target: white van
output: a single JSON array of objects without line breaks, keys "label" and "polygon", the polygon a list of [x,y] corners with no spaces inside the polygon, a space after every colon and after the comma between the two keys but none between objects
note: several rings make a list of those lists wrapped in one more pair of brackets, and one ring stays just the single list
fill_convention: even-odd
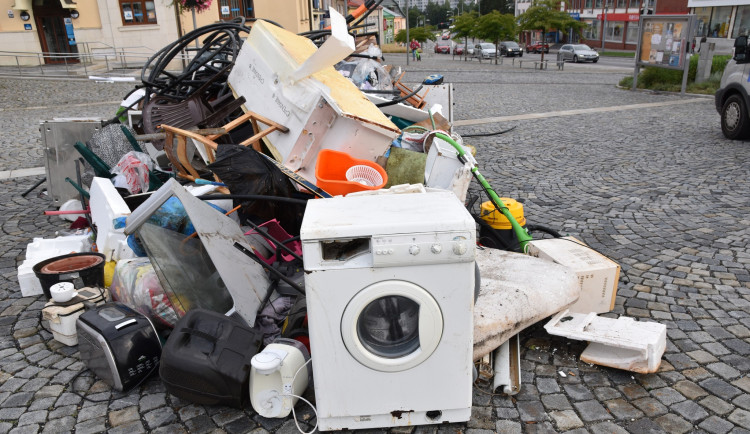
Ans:
[{"label": "white van", "polygon": [[728,62],[722,76],[719,89],[715,93],[715,106],[721,117],[721,126],[723,134],[730,139],[745,139],[750,138],[750,113],[748,109],[750,105],[750,49],[747,36],[738,36],[735,40],[733,57]]}]

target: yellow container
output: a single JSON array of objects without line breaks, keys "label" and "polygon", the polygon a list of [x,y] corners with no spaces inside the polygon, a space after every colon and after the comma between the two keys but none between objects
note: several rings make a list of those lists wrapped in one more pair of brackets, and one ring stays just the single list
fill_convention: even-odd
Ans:
[{"label": "yellow container", "polygon": [[[510,230],[512,227],[508,219],[497,209],[492,201],[487,201],[481,204],[481,218],[488,223],[495,229],[500,230]],[[514,199],[510,198],[500,198],[509,210],[511,214],[521,226],[525,226],[526,222],[523,210],[523,205]]]}]

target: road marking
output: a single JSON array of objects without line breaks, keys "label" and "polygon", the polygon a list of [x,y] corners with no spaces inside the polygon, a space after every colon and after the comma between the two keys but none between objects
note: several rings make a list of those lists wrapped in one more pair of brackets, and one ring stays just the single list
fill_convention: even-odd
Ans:
[{"label": "road marking", "polygon": [[27,168],[22,169],[18,169],[6,171],[0,171],[0,180],[13,179],[23,177],[42,175],[46,174],[45,167],[41,167]]},{"label": "road marking", "polygon": [[645,103],[628,105],[570,110],[550,112],[525,114],[509,116],[454,121],[452,125],[455,127],[462,126],[468,126],[503,122],[524,120],[539,119],[595,113],[611,112],[659,107],[684,104],[688,103],[701,101],[705,102],[708,98],[691,98],[655,103]]},{"label": "road marking", "polygon": [[[28,110],[58,109],[59,109],[59,106],[34,106],[32,107],[20,107],[0,108],[0,112],[3,111]],[[88,103],[66,104],[65,107],[82,107],[100,105],[121,104],[122,100],[116,101],[108,101]]]}]

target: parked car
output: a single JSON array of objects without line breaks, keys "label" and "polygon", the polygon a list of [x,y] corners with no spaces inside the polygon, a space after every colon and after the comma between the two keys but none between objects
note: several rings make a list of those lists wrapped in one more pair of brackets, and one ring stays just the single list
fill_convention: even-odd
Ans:
[{"label": "parked car", "polygon": [[565,44],[558,50],[563,61],[571,60],[577,63],[578,62],[590,61],[596,63],[599,59],[599,54],[594,50],[585,44]]},{"label": "parked car", "polygon": [[523,56],[523,50],[516,42],[512,41],[504,41],[499,44],[500,50],[500,55],[502,56],[513,57],[517,56],[519,57]]},{"label": "parked car", "polygon": [[443,40],[447,40],[450,39],[450,34],[446,32],[442,34],[442,38]]},{"label": "parked car", "polygon": [[437,53],[446,54],[450,54],[451,50],[451,46],[450,42],[440,41],[435,44],[434,52]]},{"label": "parked car", "polygon": [[526,49],[527,53],[541,53],[539,52],[549,53],[549,44],[545,42],[539,41],[534,41],[528,44],[527,43]]},{"label": "parked car", "polygon": [[479,43],[474,46],[474,56],[481,59],[482,58],[487,59],[495,57],[496,53],[495,46],[491,43]]},{"label": "parked car", "polygon": [[464,54],[465,48],[463,44],[458,44],[454,46],[453,50],[453,54],[456,55],[462,55]]},{"label": "parked car", "polygon": [[735,39],[733,57],[728,62],[724,70],[719,87],[715,94],[715,106],[721,117],[721,129],[726,138],[734,140],[746,139],[750,138],[750,96],[750,88],[749,75],[750,71],[747,67],[750,62],[750,54],[747,36],[739,36]]}]

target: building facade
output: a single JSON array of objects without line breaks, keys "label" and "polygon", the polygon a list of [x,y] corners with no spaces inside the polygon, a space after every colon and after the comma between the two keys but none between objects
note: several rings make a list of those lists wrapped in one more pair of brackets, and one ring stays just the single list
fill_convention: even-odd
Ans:
[{"label": "building facade", "polygon": [[275,0],[213,0],[206,10],[194,14],[190,11],[180,12],[170,1],[142,0],[0,0],[0,8],[8,12],[0,16],[0,65],[37,65],[42,58],[38,53],[48,53],[43,56],[43,63],[77,63],[86,56],[120,53],[144,59],[195,28],[241,16],[252,18],[267,18],[295,33],[324,28],[329,6],[345,15],[347,11],[346,0],[286,0],[282,2]]}]

